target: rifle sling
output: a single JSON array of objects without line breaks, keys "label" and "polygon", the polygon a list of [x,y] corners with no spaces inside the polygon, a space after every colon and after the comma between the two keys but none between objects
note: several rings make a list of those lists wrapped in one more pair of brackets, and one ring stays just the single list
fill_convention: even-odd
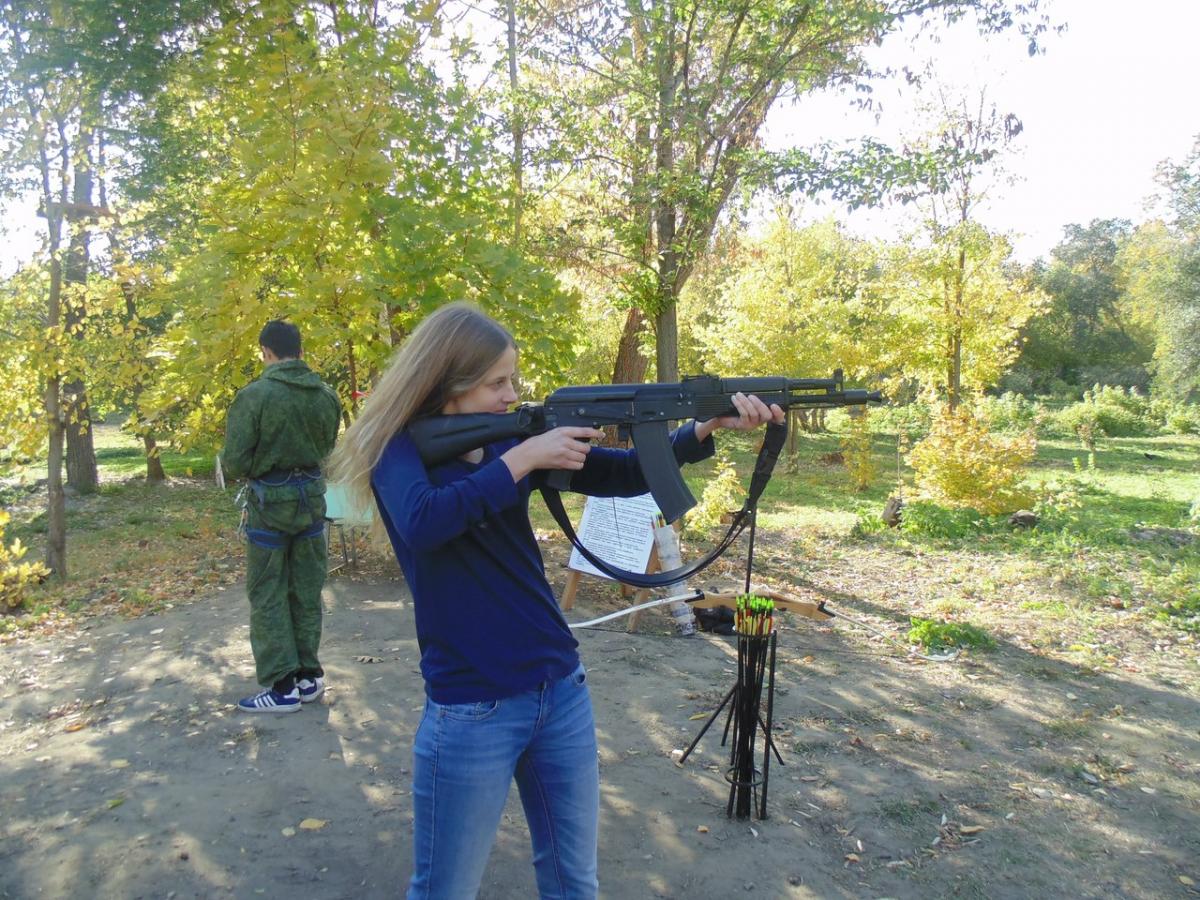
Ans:
[{"label": "rifle sling", "polygon": [[770,478],[787,435],[786,424],[768,423],[763,443],[758,455],[746,500],[720,542],[705,556],[688,564],[666,572],[654,573],[636,573],[620,569],[605,562],[585,547],[575,531],[563,505],[560,492],[554,488],[542,487],[541,492],[548,509],[563,533],[584,558],[604,574],[622,583],[641,588],[662,588],[678,583],[707,567],[726,551],[749,523],[758,501]]}]

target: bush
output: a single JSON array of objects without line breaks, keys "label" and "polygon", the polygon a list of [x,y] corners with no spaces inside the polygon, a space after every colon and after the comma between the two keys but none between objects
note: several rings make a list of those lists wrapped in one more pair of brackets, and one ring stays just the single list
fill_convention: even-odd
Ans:
[{"label": "bush", "polygon": [[934,501],[949,507],[968,507],[987,516],[1010,512],[1030,505],[1033,496],[1021,486],[1024,467],[1036,457],[1037,441],[1032,431],[1002,436],[990,433],[985,424],[966,411],[951,412],[947,410],[936,416],[928,436],[916,445],[909,456],[919,487]]},{"label": "bush", "polygon": [[1046,414],[1041,405],[1036,401],[1030,400],[1021,394],[1008,391],[998,397],[983,396],[977,399],[973,408],[976,416],[982,420],[992,431],[1025,431],[1038,425]]},{"label": "bush", "polygon": [[[930,406],[922,401],[895,406],[884,406],[870,411],[872,428],[877,432],[903,434],[915,437],[928,432],[932,416]],[[832,428],[835,415],[839,426],[837,430],[842,431],[849,427],[849,416],[845,411],[836,410],[829,415]]]},{"label": "bush", "polygon": [[1173,399],[1159,397],[1150,403],[1150,416],[1164,434],[1200,434],[1200,407]]},{"label": "bush", "polygon": [[914,501],[905,503],[899,528],[905,533],[933,539],[952,540],[966,538],[992,529],[994,520],[968,507],[948,508],[929,501]]},{"label": "bush", "polygon": [[1157,607],[1157,618],[1173,627],[1200,635],[1200,564],[1191,561],[1181,562],[1177,561],[1168,574],[1159,581],[1157,594],[1171,597]]},{"label": "bush", "polygon": [[1160,429],[1150,399],[1132,389],[1096,385],[1093,389],[1084,392],[1082,401],[1065,407],[1050,417],[1049,431],[1065,436],[1074,435],[1088,443],[1098,437],[1135,437],[1152,435]]},{"label": "bush", "polygon": [[1085,392],[1083,399],[1094,403],[1102,407],[1114,407],[1119,408],[1136,417],[1149,419],[1152,403],[1147,395],[1133,388],[1125,389],[1108,385],[1101,385],[1097,384],[1090,390]]},{"label": "bush", "polygon": [[912,617],[908,640],[912,643],[921,645],[927,652],[941,652],[956,648],[974,648],[984,650],[994,649],[996,641],[980,627],[966,623],[940,622],[928,619]]},{"label": "bush", "polygon": [[1124,388],[1132,390],[1148,391],[1152,379],[1144,366],[1133,365],[1131,366],[1087,366],[1080,369],[1078,375],[1079,384],[1088,384],[1112,386],[1115,391]]},{"label": "bush", "polygon": [[881,533],[886,531],[888,527],[877,512],[860,513],[850,531],[850,537],[854,539],[862,539],[870,535]]},{"label": "bush", "polygon": [[851,416],[848,428],[840,442],[847,474],[855,490],[861,492],[869,488],[877,473],[877,467],[872,454],[872,433],[869,413],[862,409],[859,414]]},{"label": "bush", "polygon": [[1069,405],[1051,414],[1044,423],[1041,433],[1058,437],[1077,437],[1086,442],[1097,436],[1103,436],[1103,431],[1100,426],[1097,408],[1093,404],[1080,402]]},{"label": "bush", "polygon": [[27,550],[18,539],[9,544],[4,543],[4,531],[10,518],[8,512],[0,511],[0,611],[12,611],[22,606],[30,586],[43,582],[50,573],[49,569],[40,562],[28,563],[20,563]]},{"label": "bush", "polygon": [[1032,369],[1021,366],[1017,366],[1010,370],[1001,377],[997,386],[1003,393],[1014,393],[1028,396],[1037,393],[1040,379],[1039,373]]},{"label": "bush", "polygon": [[703,537],[708,531],[722,524],[722,517],[729,511],[740,509],[744,501],[745,491],[729,453],[722,449],[718,449],[714,458],[715,464],[714,474],[707,482],[700,500],[684,519],[686,534]]}]

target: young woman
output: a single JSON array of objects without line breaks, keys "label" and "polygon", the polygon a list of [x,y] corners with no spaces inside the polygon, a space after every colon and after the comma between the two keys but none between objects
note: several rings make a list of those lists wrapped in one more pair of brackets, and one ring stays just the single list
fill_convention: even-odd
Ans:
[{"label": "young woman", "polygon": [[[507,412],[516,399],[517,347],[506,329],[470,305],[450,304],[427,316],[394,356],[357,420],[347,429],[331,461],[332,477],[364,499],[372,496],[411,591],[427,699],[414,744],[414,867],[408,897],[467,898],[476,896],[512,779],[516,779],[531,834],[538,890],[543,898],[587,898],[597,894],[598,760],[592,709],[577,646],[548,583],[528,514],[529,496],[551,469],[573,470],[571,490],[601,496],[632,496],[647,491],[633,451],[595,447],[586,442],[604,435],[583,426],[558,428],[538,436],[488,445],[450,462],[426,469],[404,427],[417,418],[439,414]],[[686,424],[671,435],[678,462],[697,462],[715,452],[710,436],[719,427],[750,429],[771,419],[782,421],[783,411],[741,394],[733,400],[741,416]]]}]

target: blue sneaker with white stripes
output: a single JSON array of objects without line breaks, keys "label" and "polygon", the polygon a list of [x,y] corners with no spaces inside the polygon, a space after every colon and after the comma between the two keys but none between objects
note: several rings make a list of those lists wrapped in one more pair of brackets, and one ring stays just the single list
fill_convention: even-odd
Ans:
[{"label": "blue sneaker with white stripes", "polygon": [[318,700],[324,691],[324,684],[322,676],[313,678],[300,678],[297,682],[297,688],[299,692],[299,698],[301,703],[309,703]]},{"label": "blue sneaker with white stripes", "polygon": [[255,695],[240,700],[237,705],[243,711],[253,713],[289,713],[298,712],[301,707],[299,690],[294,688],[289,694],[283,694],[271,689],[264,690]]}]

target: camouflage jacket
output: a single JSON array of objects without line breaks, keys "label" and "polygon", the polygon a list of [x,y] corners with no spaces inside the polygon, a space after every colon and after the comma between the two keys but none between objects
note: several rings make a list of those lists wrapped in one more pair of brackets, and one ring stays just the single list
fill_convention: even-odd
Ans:
[{"label": "camouflage jacket", "polygon": [[225,446],[221,455],[222,464],[228,476],[259,478],[272,470],[314,467],[320,465],[334,447],[342,408],[336,395],[302,360],[287,360],[268,366],[260,377],[237,393],[228,413]]}]

